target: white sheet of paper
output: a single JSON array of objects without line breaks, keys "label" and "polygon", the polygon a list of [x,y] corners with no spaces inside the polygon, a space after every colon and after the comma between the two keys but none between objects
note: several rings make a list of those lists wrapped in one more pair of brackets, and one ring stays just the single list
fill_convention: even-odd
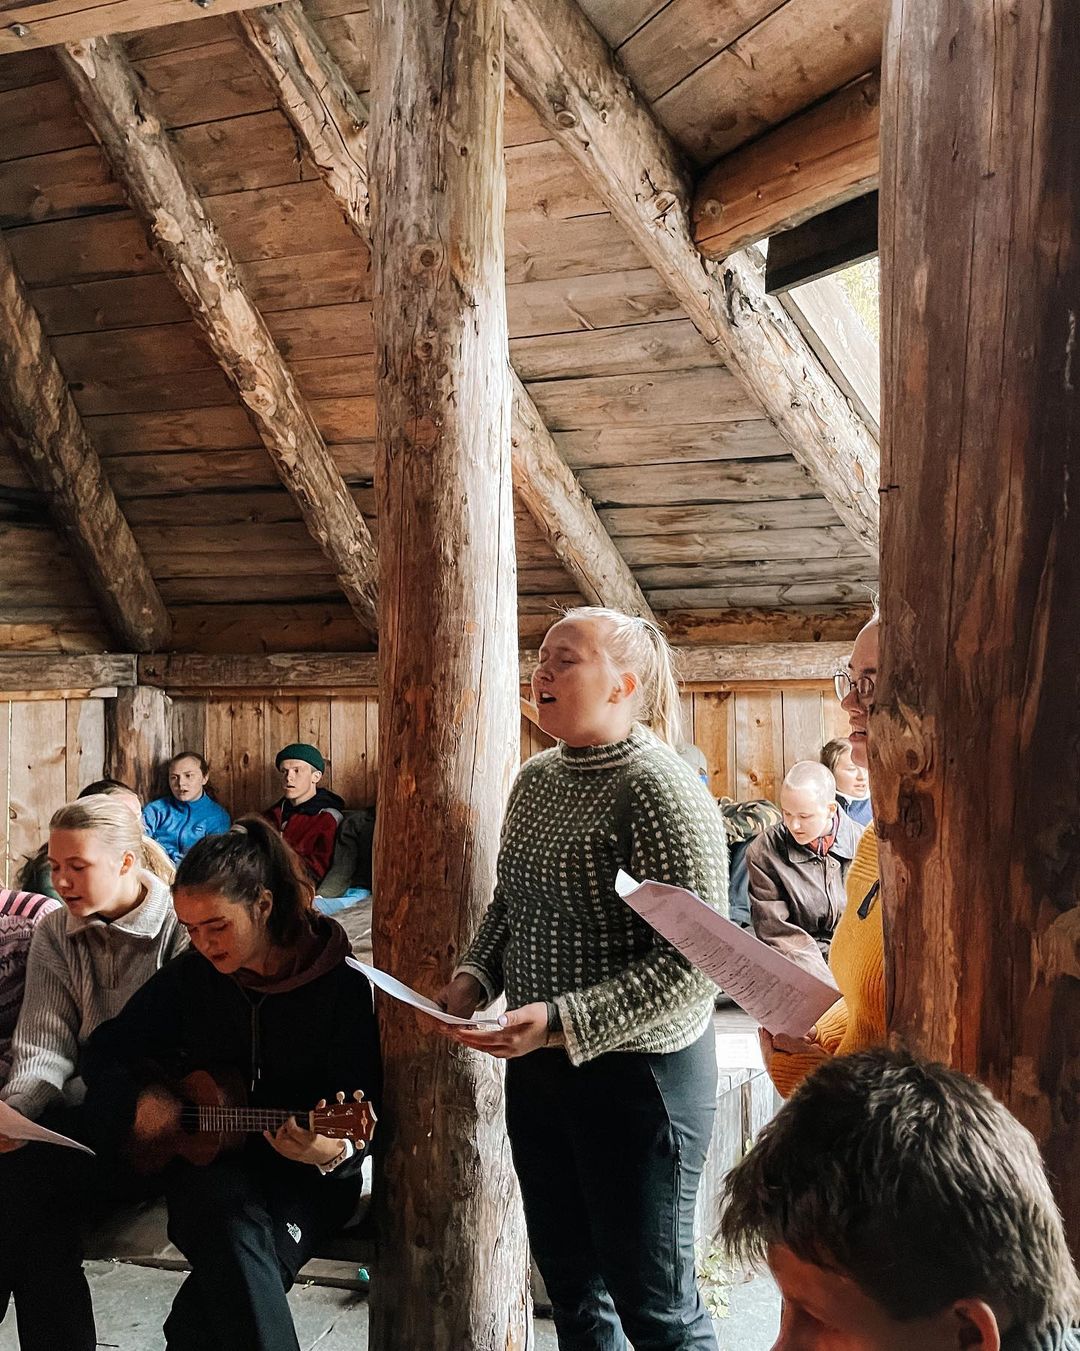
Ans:
[{"label": "white sheet of paper", "polygon": [[348,964],[363,972],[373,984],[396,999],[429,1015],[442,1023],[455,1026],[483,1028],[494,1028],[499,1026],[498,1019],[464,1018],[448,1014],[431,1000],[415,991],[394,977],[374,967],[349,957]]},{"label": "white sheet of paper", "polygon": [[0,1101],[0,1135],[19,1140],[48,1143],[71,1148],[93,1155],[94,1151],[85,1145],[59,1133],[50,1130],[27,1118],[4,1102]]},{"label": "white sheet of paper", "polygon": [[617,892],[629,906],[769,1032],[803,1037],[839,997],[839,990],[831,983],[814,975],[727,918],[719,915],[698,897],[685,889],[651,881],[639,883],[621,869],[615,882]]}]

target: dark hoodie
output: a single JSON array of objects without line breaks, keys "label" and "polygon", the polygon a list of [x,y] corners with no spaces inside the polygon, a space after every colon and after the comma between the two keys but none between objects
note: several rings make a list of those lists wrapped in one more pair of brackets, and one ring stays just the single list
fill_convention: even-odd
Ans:
[{"label": "dark hoodie", "polygon": [[329,790],[318,787],[311,798],[297,805],[284,797],[266,812],[266,816],[277,828],[306,865],[316,884],[322,881],[331,866],[338,829],[341,823],[344,800]]},{"label": "dark hoodie", "polygon": [[[127,1138],[139,1090],[153,1080],[172,1082],[197,1069],[231,1072],[247,1086],[250,1106],[307,1111],[320,1099],[360,1089],[377,1109],[381,1090],[381,1062],[370,988],[366,976],[345,962],[350,950],[346,934],[334,920],[312,913],[312,945],[305,945],[298,968],[270,983],[223,974],[193,949],[166,965],[135,994],[117,1017],[99,1026],[85,1048],[83,1074],[88,1087],[87,1110],[98,1138]],[[331,1176],[357,1173],[364,1153],[358,1152]],[[270,1150],[265,1141],[253,1136],[259,1148]]]}]

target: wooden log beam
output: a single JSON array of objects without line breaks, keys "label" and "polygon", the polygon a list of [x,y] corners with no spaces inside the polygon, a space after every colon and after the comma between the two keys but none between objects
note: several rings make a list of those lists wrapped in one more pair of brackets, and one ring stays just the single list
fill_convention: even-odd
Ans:
[{"label": "wooden log beam", "polygon": [[508,0],[506,10],[506,64],[508,73],[553,136],[566,148],[585,176],[699,329],[775,424],[794,457],[804,465],[847,526],[868,551],[876,554],[878,537],[878,447],[875,439],[820,365],[788,315],[764,291],[761,261],[744,252],[732,254],[721,267],[703,260],[691,236],[689,218],[690,180],[675,146],[616,65],[608,48],[572,0]]},{"label": "wooden log beam", "polygon": [[[204,18],[209,7],[195,0],[15,0],[3,6],[0,33],[0,55],[37,48],[81,41],[109,34],[141,31]],[[213,0],[213,14],[222,14],[244,8],[251,0]]]},{"label": "wooden log beam", "polygon": [[308,530],[327,558],[354,612],[371,632],[378,628],[375,591],[376,553],[372,537],[316,426],[313,417],[263,319],[240,280],[230,252],[204,208],[152,102],[117,39],[102,38],[57,49],[57,55],[77,97],[90,130],[99,141],[163,265],[244,404],[280,478],[296,502]]},{"label": "wooden log beam", "polygon": [[[367,110],[351,89],[341,67],[322,42],[295,0],[238,15],[236,27],[258,60],[298,136],[357,234],[366,240],[369,236],[367,169]],[[523,383],[512,373],[512,467],[514,488],[587,601],[650,617],[650,608],[632,573],[598,517],[592,503],[565,462]]]},{"label": "wooden log beam", "polygon": [[255,58],[304,149],[357,232],[366,237],[368,209],[367,160],[367,110],[297,0],[280,4],[236,14],[235,27]]},{"label": "wooden log beam", "polygon": [[145,652],[168,644],[171,626],[168,613],[148,566],[121,509],[59,367],[38,316],[22,284],[6,242],[0,236],[0,411],[7,440],[12,444],[37,490],[45,496],[49,515],[78,562],[109,630],[120,647]]},{"label": "wooden log beam", "polygon": [[792,117],[748,145],[724,157],[703,174],[695,188],[691,212],[694,241],[704,257],[718,261],[780,231],[791,229],[808,219],[878,187],[880,108],[880,79],[876,71],[847,86],[804,113]]},{"label": "wooden log beam", "polygon": [[[161,688],[171,693],[252,690],[282,692],[331,688],[338,690],[375,691],[380,685],[380,659],[377,653],[280,653],[223,655],[183,654],[153,654],[138,658],[138,684]],[[850,656],[851,641],[834,638],[818,641],[705,644],[676,648],[677,670],[685,683],[757,683],[828,679]],[[518,653],[517,679],[520,685],[528,684],[539,657],[533,649]],[[56,680],[69,668],[59,663],[92,659],[56,658]],[[11,668],[13,673],[30,671],[29,659],[20,658]],[[132,680],[84,681],[71,679],[72,684],[96,683],[131,684]],[[0,657],[0,686],[4,679],[6,658]],[[36,683],[26,676],[22,687]]]},{"label": "wooden log beam", "polygon": [[[379,536],[380,588],[390,641],[382,654],[373,944],[375,963],[430,994],[446,980],[492,899],[501,820],[521,740],[515,634],[517,596],[510,455],[510,391],[505,293],[502,0],[448,6],[444,0],[374,0],[372,11],[374,65],[370,165],[378,456],[376,484],[380,518],[397,524]],[[433,1034],[419,1035],[414,1014],[396,1001],[382,1000],[380,1030],[386,1073],[379,1186],[375,1188],[380,1250],[390,1255],[371,1294],[371,1342],[382,1350],[501,1351],[529,1343],[528,1259],[524,1223],[502,1115],[502,1065]]]},{"label": "wooden log beam", "polygon": [[132,654],[95,654],[77,655],[36,653],[0,653],[0,691],[24,690],[45,691],[110,687],[129,687],[137,684],[137,657]]},{"label": "wooden log beam", "polygon": [[880,825],[890,1027],[918,1050],[983,1079],[1037,1136],[1076,1252],[1080,1250],[1080,761],[1080,699],[1080,519],[1076,468],[1080,460],[1080,372],[1076,350],[1076,297],[1080,290],[1080,123],[1075,110],[1080,14],[1072,0],[1013,8],[1009,22],[981,0],[893,0],[883,68],[882,225],[884,450],[882,652],[873,727],[875,817]]}]

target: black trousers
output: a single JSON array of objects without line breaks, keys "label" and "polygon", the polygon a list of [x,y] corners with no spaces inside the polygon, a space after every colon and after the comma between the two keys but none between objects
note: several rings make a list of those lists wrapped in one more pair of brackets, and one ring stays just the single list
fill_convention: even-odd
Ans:
[{"label": "black trousers", "polygon": [[[121,1160],[102,1154],[95,1157],[61,1147],[29,1143],[18,1150],[0,1156],[0,1320],[7,1311],[10,1297],[14,1295],[20,1351],[94,1351],[97,1344],[91,1296],[83,1270],[84,1230],[108,1206],[154,1194],[159,1188],[151,1181],[133,1176]],[[82,1114],[76,1109],[57,1109],[44,1114],[42,1124],[79,1140],[84,1135]]]},{"label": "black trousers", "polygon": [[[0,1319],[14,1294],[21,1351],[95,1351],[97,1343],[91,1296],[83,1269],[83,1230],[98,1215],[119,1202],[165,1193],[169,1205],[169,1236],[191,1262],[192,1271],[179,1290],[164,1329],[170,1351],[298,1351],[298,1341],[285,1294],[321,1239],[345,1225],[355,1208],[362,1185],[359,1173],[342,1178],[282,1159],[260,1140],[204,1169],[176,1163],[158,1178],[138,1178],[121,1161],[46,1145],[29,1145],[0,1157]],[[81,1134],[78,1111],[52,1114],[42,1122],[77,1139]]]},{"label": "black trousers", "polygon": [[228,1156],[205,1168],[185,1167],[174,1172],[167,1194],[170,1239],[187,1257],[193,1269],[177,1293],[165,1326],[168,1351],[298,1351],[298,1342],[286,1295],[298,1272],[324,1237],[346,1225],[362,1190],[359,1173],[347,1177],[323,1176],[310,1165],[289,1163],[258,1141],[242,1154]]},{"label": "black trousers", "polygon": [[550,1295],[560,1351],[625,1351],[628,1336],[636,1351],[716,1351],[716,1339],[697,1287],[693,1239],[695,1202],[714,1118],[717,1075],[712,1028],[693,1046],[671,1054],[611,1053],[575,1068],[561,1050],[541,1050],[507,1063],[507,1126],[522,1193],[531,1248]]}]

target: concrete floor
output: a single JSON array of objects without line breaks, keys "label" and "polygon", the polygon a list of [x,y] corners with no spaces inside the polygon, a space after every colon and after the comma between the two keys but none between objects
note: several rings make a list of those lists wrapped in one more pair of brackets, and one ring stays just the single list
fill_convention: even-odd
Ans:
[{"label": "concrete floor", "polygon": [[[108,1262],[87,1263],[98,1323],[99,1347],[114,1351],[163,1351],[161,1326],[173,1296],[183,1276],[179,1273]],[[367,1351],[367,1299],[351,1291],[312,1285],[296,1289],[289,1297],[302,1351]],[[778,1298],[769,1278],[761,1277],[732,1289],[729,1313],[715,1323],[720,1351],[768,1351],[775,1338],[778,1321]],[[551,1320],[535,1320],[535,1351],[558,1351]],[[0,1326],[0,1351],[16,1351],[19,1345],[12,1313]]]}]

